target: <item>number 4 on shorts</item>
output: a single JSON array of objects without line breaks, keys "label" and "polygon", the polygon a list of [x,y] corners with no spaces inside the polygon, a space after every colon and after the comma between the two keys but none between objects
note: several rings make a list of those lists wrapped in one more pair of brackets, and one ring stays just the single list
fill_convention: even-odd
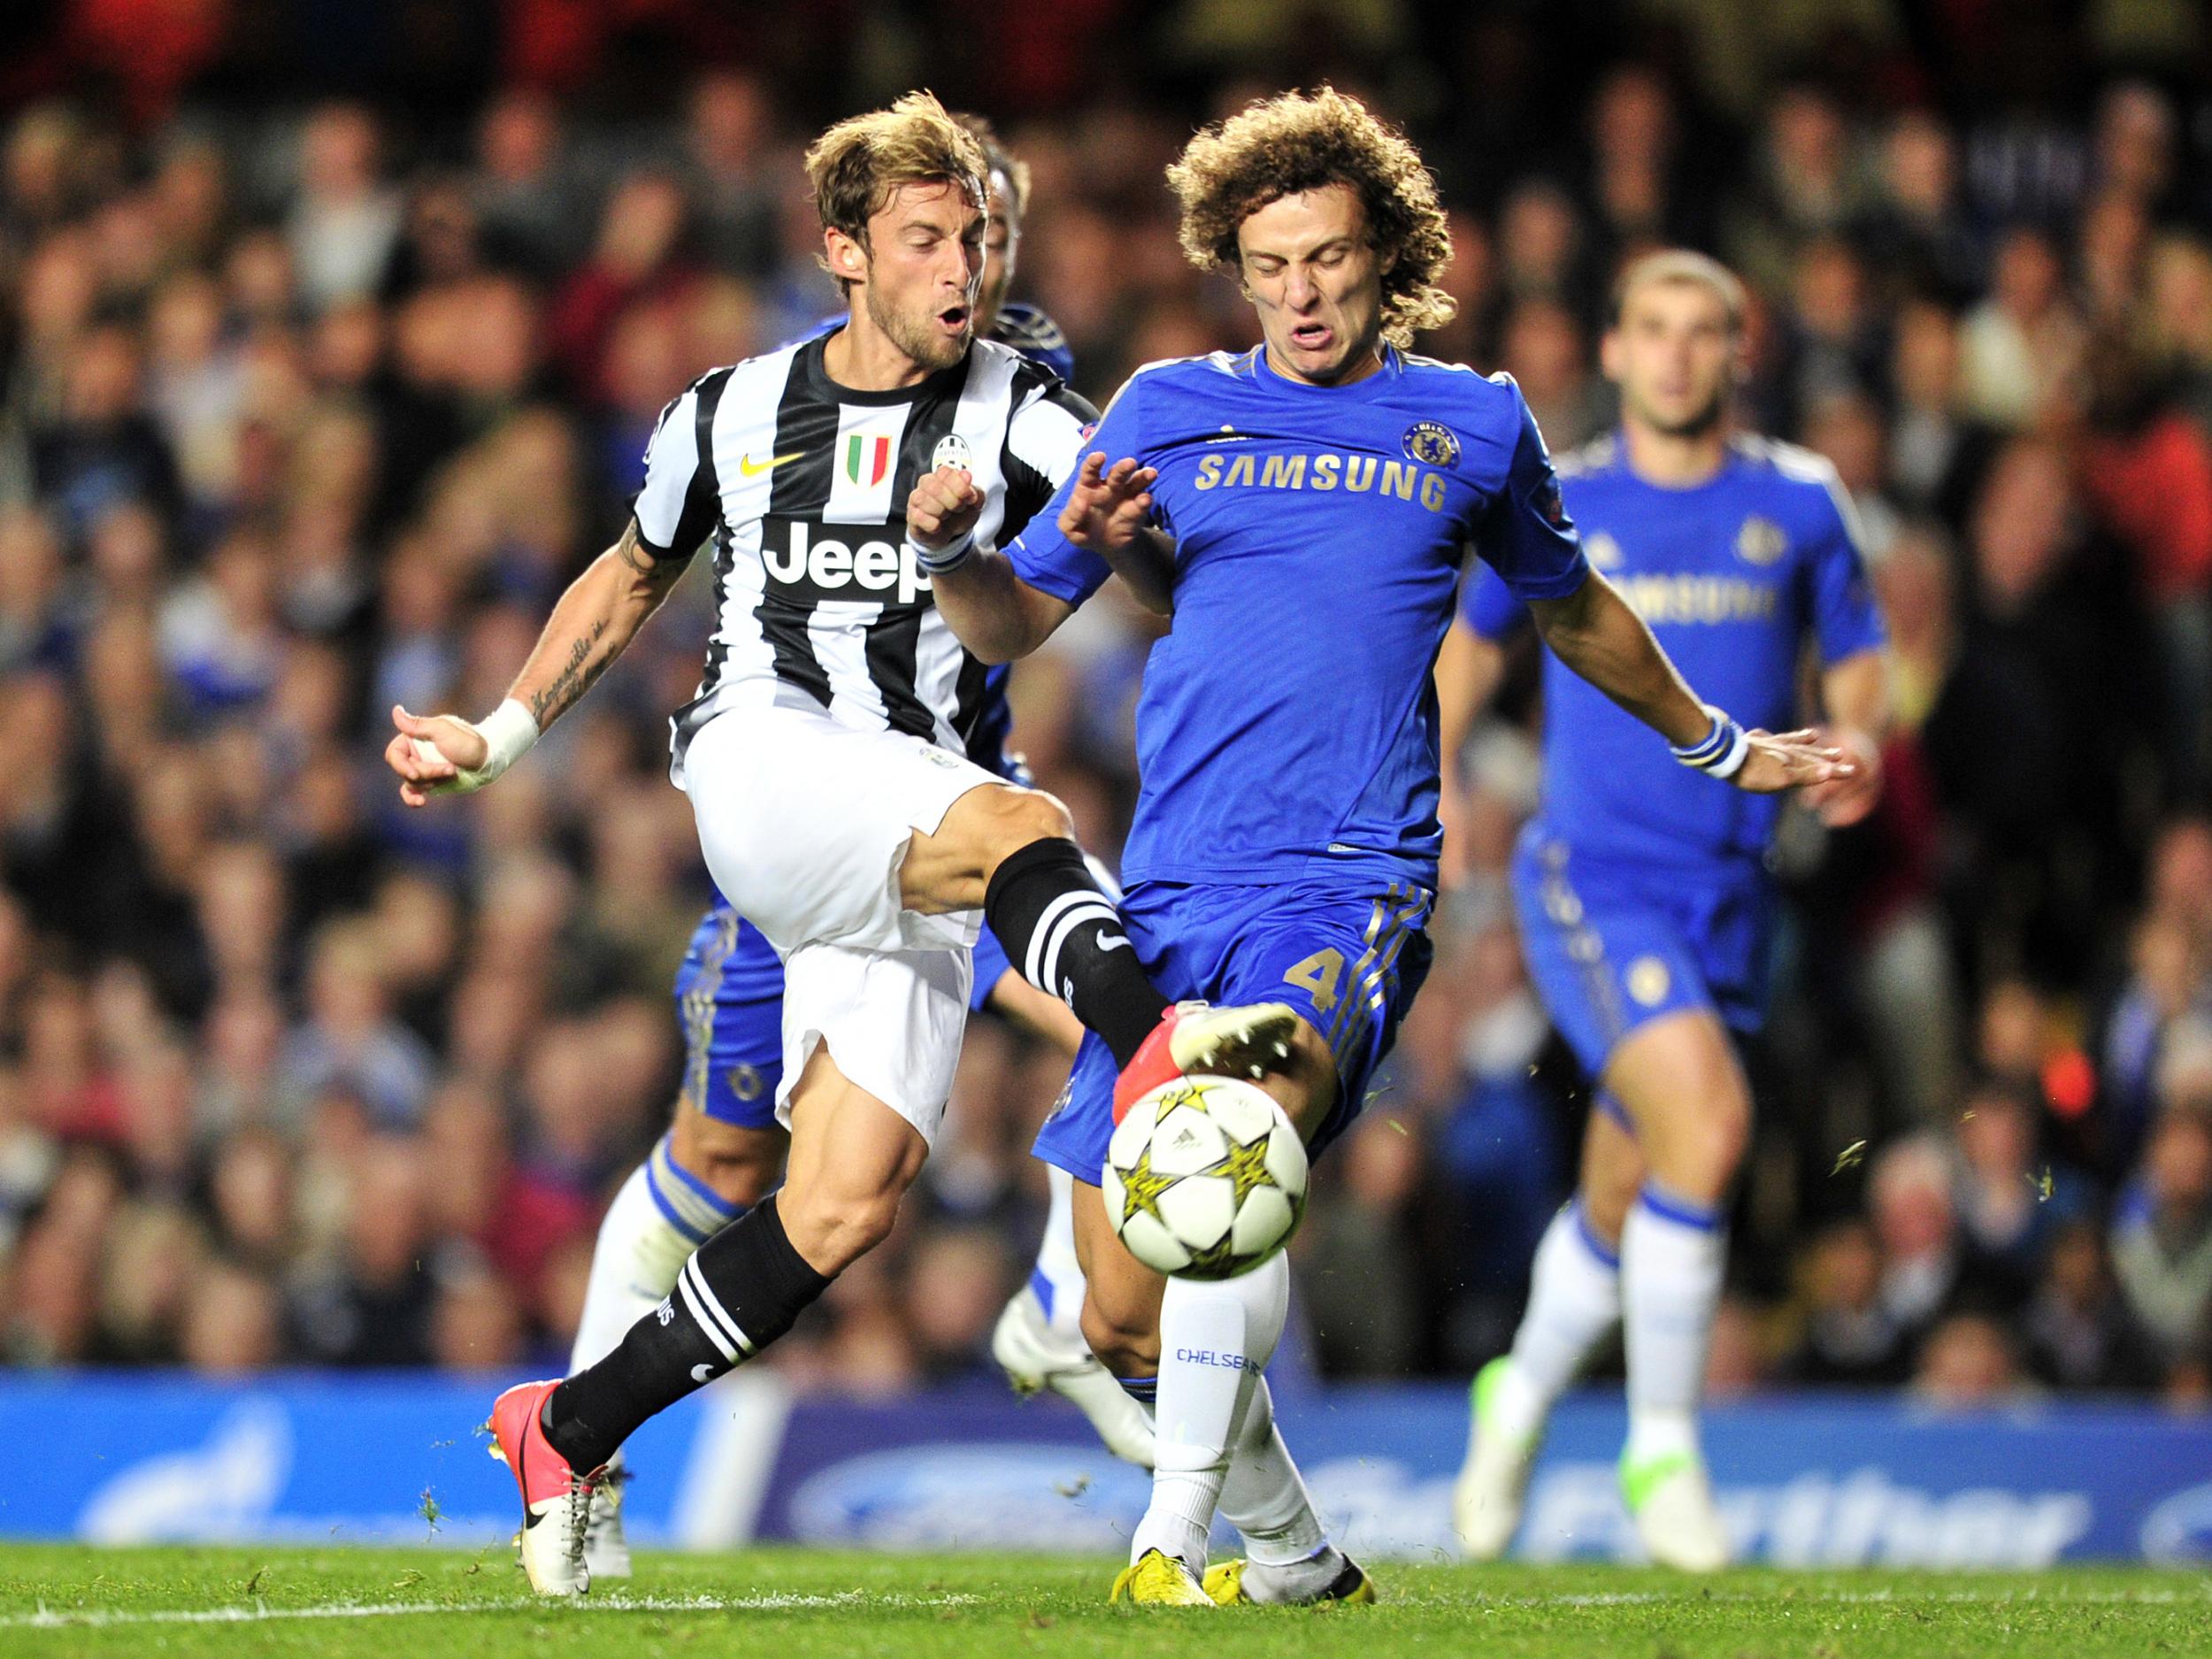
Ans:
[{"label": "number 4 on shorts", "polygon": [[1325,949],[1310,956],[1286,972],[1283,982],[1300,987],[1309,991],[1317,1011],[1325,1014],[1333,1010],[1338,1001],[1338,987],[1344,965],[1344,959],[1340,952],[1333,949]]}]

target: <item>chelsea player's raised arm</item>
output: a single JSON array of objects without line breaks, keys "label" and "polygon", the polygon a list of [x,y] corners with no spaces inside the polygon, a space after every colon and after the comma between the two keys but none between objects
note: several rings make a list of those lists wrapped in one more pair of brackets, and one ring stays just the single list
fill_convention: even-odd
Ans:
[{"label": "chelsea player's raised arm", "polygon": [[1144,463],[1139,417],[1140,376],[1133,376],[1110,400],[1104,416],[1083,436],[1076,473],[1008,551],[1025,579],[1079,605],[1111,573],[1121,575],[1140,603],[1161,615],[1171,612],[1174,570],[1174,543],[1159,527],[1152,492],[1157,472]]},{"label": "chelsea player's raised arm", "polygon": [[1504,480],[1475,527],[1475,548],[1511,597],[1525,603],[1564,598],[1580,588],[1591,570],[1573,524],[1565,511],[1555,472],[1534,418],[1517,386],[1508,374],[1491,377],[1509,390],[1517,421],[1513,450]]},{"label": "chelsea player's raised arm", "polygon": [[1837,750],[1813,743],[1809,732],[1776,735],[1746,731],[1724,712],[1699,701],[1641,619],[1602,574],[1590,568],[1560,499],[1557,480],[1533,419],[1514,387],[1522,423],[1507,480],[1479,527],[1479,548],[1514,593],[1526,602],[1540,636],[1563,664],[1668,740],[1678,759],[1752,793],[1771,793],[1853,776],[1858,767]]}]

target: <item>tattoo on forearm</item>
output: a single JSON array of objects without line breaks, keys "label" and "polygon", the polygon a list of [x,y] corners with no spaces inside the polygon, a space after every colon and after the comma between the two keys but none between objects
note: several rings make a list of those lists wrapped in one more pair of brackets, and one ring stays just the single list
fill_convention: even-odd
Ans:
[{"label": "tattoo on forearm", "polygon": [[640,576],[650,580],[655,579],[660,562],[645,553],[641,544],[639,526],[634,518],[626,526],[615,545],[614,551],[630,569]]},{"label": "tattoo on forearm", "polygon": [[531,711],[541,730],[582,696],[613,659],[611,653],[594,658],[594,649],[608,630],[608,622],[603,618],[593,624],[589,634],[574,641],[569,660],[549,685],[531,695]]}]

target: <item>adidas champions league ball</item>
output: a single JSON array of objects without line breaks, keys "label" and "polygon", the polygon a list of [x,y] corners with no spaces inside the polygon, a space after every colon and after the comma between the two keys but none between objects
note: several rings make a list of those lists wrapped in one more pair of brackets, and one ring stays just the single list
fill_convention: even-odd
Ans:
[{"label": "adidas champions league ball", "polygon": [[1306,1150],[1293,1124],[1271,1097],[1252,1082],[1197,1075],[1178,1079],[1140,1097],[1114,1132],[1102,1177],[1102,1199],[1117,1234],[1140,1261],[1163,1273],[1204,1279],[1229,1279],[1256,1268],[1285,1245],[1303,1213],[1309,1170]]}]

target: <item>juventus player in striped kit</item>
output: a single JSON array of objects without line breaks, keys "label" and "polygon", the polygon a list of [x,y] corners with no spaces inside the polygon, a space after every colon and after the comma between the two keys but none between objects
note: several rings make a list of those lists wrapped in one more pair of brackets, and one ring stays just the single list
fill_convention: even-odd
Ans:
[{"label": "juventus player in striped kit", "polygon": [[[639,1321],[610,1356],[565,1381],[522,1385],[499,1396],[491,1428],[522,1492],[522,1563],[540,1593],[581,1594],[589,1502],[613,1453],[639,1423],[766,1347],[841,1271],[886,1237],[943,1113],[968,1008],[972,944],[984,916],[1025,979],[1061,997],[1113,1053],[1128,1098],[1192,1069],[1257,1071],[1286,1056],[1296,1018],[1279,1002],[1231,1009],[1169,1003],[1136,964],[1118,912],[1087,865],[1059,802],[1005,783],[966,757],[986,673],[934,611],[930,572],[1012,537],[1073,471],[1091,410],[1015,350],[973,336],[987,216],[986,161],[977,142],[925,93],[826,132],[806,159],[824,227],[824,263],[849,300],[842,329],[704,376],[663,412],[631,522],[563,596],[505,702],[481,723],[394,710],[397,733],[385,752],[408,805],[491,783],[602,673],[657,607],[702,541],[714,541],[720,616],[697,695],[674,716],[672,776],[690,795],[717,886],[785,957],[784,1073],[777,1103],[792,1133],[785,1187],[702,1247],[680,1271],[675,1294]],[[908,535],[905,503],[917,484],[948,466],[966,472],[981,506],[956,543],[926,549]]]},{"label": "juventus player in striped kit", "polygon": [[[690,1254],[780,1185],[787,1138],[775,1114],[782,1067],[783,962],[772,945],[718,894],[695,929],[673,989],[687,1052],[683,1079],[668,1130],[618,1189],[601,1222],[568,1369],[580,1371],[613,1350],[637,1318],[667,1297]],[[1094,1355],[1079,1327],[1085,1291],[1072,1226],[1073,1177],[1048,1165],[1049,1207],[1029,1279],[1005,1306],[992,1334],[992,1353],[1019,1394],[1050,1389],[1079,1405],[1114,1455],[1149,1468],[1153,1435],[1150,1418]],[[990,173],[990,222],[974,322],[979,336],[1010,345],[1065,381],[1074,380],[1072,353],[1058,326],[1034,307],[1008,301],[1029,201],[1029,172],[982,117],[955,114],[980,142]],[[1084,1029],[1059,998],[1029,984],[986,926],[974,945],[971,1010],[991,1012],[1072,1059]],[[594,1501],[585,1561],[594,1584],[633,1574],[620,1511],[628,1473],[618,1461]],[[1031,782],[1021,757],[1010,749],[1011,720],[1002,666],[991,671],[968,753],[982,765],[1014,783]],[[845,324],[842,310],[810,333],[827,333]]]}]

